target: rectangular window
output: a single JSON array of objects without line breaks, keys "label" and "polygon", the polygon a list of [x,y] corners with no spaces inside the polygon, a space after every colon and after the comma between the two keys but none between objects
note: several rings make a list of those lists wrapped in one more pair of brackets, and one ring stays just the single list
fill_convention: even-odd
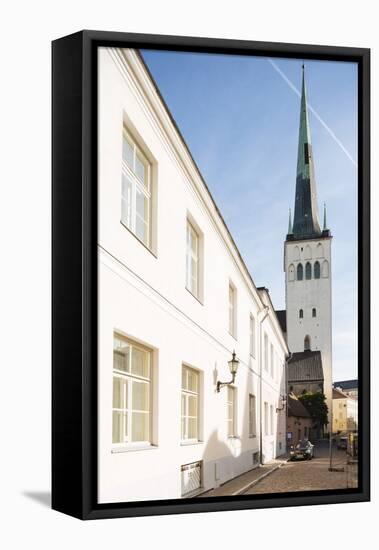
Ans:
[{"label": "rectangular window", "polygon": [[250,315],[250,355],[253,357],[255,357],[255,319],[253,315]]},{"label": "rectangular window", "polygon": [[268,372],[268,338],[267,334],[264,334],[264,367],[267,372]]},{"label": "rectangular window", "polygon": [[264,402],[264,432],[267,437],[268,434],[268,403],[266,402]]},{"label": "rectangular window", "polygon": [[229,438],[235,436],[235,420],[236,413],[235,408],[235,388],[231,386],[227,386],[227,434]]},{"label": "rectangular window", "polygon": [[256,400],[254,395],[250,394],[249,395],[249,437],[256,437]]},{"label": "rectangular window", "polygon": [[236,289],[230,282],[229,284],[229,332],[232,336],[236,338]]},{"label": "rectangular window", "polygon": [[274,348],[272,343],[271,342],[270,349],[270,370],[271,376],[273,379],[274,375]]},{"label": "rectangular window", "polygon": [[123,135],[122,174],[121,207],[121,222],[142,241],[147,247],[151,248],[151,181],[152,167],[129,133],[124,128]]},{"label": "rectangular window", "polygon": [[197,298],[199,298],[199,236],[191,223],[187,219],[186,259],[186,288]]},{"label": "rectangular window", "polygon": [[143,444],[151,444],[151,352],[140,345],[115,334],[114,338],[113,359],[113,400],[112,443],[117,444],[130,444],[134,443]]},{"label": "rectangular window", "polygon": [[195,370],[183,365],[182,370],[181,410],[181,438],[183,441],[188,440],[199,440],[199,373]]},{"label": "rectangular window", "polygon": [[273,405],[270,405],[270,434],[273,435],[274,433],[274,409]]}]

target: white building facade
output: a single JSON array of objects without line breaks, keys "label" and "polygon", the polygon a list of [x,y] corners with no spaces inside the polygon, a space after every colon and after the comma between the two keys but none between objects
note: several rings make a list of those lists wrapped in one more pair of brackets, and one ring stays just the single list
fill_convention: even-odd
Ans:
[{"label": "white building facade", "polygon": [[[98,499],[99,503],[177,498],[198,495],[285,452],[285,410],[281,401],[285,391],[285,365],[288,349],[267,291],[256,288],[232,238],[184,142],[138,52],[104,48],[99,50],[98,245]],[[217,381],[228,382],[231,377],[228,365],[234,349],[240,361],[234,384],[217,389]]]},{"label": "white building facade", "polygon": [[344,432],[356,432],[358,428],[358,403],[357,399],[346,394],[338,387],[333,389],[333,433]]}]

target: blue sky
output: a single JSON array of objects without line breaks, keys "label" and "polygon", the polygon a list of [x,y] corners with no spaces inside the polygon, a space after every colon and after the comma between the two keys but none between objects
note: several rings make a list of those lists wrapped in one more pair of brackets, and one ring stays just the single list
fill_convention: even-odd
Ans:
[{"label": "blue sky", "polygon": [[[283,262],[283,245],[288,225],[288,209],[294,207],[300,101],[298,96],[267,58],[155,51],[145,51],[143,55],[169,108],[179,127],[257,285],[268,287],[275,309],[285,309],[285,296]],[[357,159],[357,66],[353,63],[321,61],[305,61],[308,102],[328,127],[329,132],[316,116],[310,112],[310,120],[317,186],[320,223],[324,201],[327,206],[328,225],[332,233],[333,309],[333,380],[357,377],[357,170],[353,161]],[[276,66],[300,90],[302,60],[274,59]]]}]

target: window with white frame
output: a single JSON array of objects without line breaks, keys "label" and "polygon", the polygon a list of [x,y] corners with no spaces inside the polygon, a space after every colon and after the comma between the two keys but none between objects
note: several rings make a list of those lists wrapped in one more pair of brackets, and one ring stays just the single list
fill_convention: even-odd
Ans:
[{"label": "window with white frame", "polygon": [[199,441],[199,380],[199,372],[194,369],[183,365],[182,370],[181,408],[181,438],[183,441],[194,440]]},{"label": "window with white frame", "polygon": [[236,322],[237,316],[236,318],[237,310],[236,312],[237,306],[237,293],[236,289],[233,284],[229,281],[229,333],[236,339]]},{"label": "window with white frame", "polygon": [[199,235],[188,219],[187,222],[186,249],[186,287],[195,297],[199,299],[199,285],[200,263],[199,245],[200,241]]},{"label": "window with white frame", "polygon": [[266,402],[264,402],[264,432],[267,437],[268,434],[268,403]]},{"label": "window with white frame", "polygon": [[233,386],[228,386],[227,389],[227,434],[229,438],[235,436],[236,426],[235,428],[236,420],[236,406],[235,397],[236,391]]},{"label": "window with white frame", "polygon": [[112,440],[113,444],[151,444],[151,351],[132,341],[118,335],[114,333],[113,362],[113,379]]},{"label": "window with white frame", "polygon": [[254,395],[250,394],[249,395],[249,437],[256,437],[256,399]]},{"label": "window with white frame", "polygon": [[270,405],[270,434],[273,435],[274,433],[274,409],[273,405]]},{"label": "window with white frame", "polygon": [[264,367],[267,372],[268,372],[268,337],[266,333],[264,335]]},{"label": "window with white frame", "polygon": [[151,248],[151,203],[152,191],[151,187],[152,171],[152,167],[145,156],[128,131],[124,128],[123,133],[122,166],[121,218],[122,223],[144,243],[149,248]]},{"label": "window with white frame", "polygon": [[250,355],[255,358],[255,318],[251,313],[250,318]]},{"label": "window with white frame", "polygon": [[274,376],[274,348],[272,342],[270,345],[270,372],[272,379]]}]

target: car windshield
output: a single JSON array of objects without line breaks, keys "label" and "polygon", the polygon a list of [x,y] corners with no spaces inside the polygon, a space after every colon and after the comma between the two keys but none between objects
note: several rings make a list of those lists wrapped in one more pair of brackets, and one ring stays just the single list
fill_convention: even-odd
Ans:
[{"label": "car windshield", "polygon": [[298,443],[296,448],[301,450],[307,448],[308,444],[308,441],[304,440],[303,440]]}]

